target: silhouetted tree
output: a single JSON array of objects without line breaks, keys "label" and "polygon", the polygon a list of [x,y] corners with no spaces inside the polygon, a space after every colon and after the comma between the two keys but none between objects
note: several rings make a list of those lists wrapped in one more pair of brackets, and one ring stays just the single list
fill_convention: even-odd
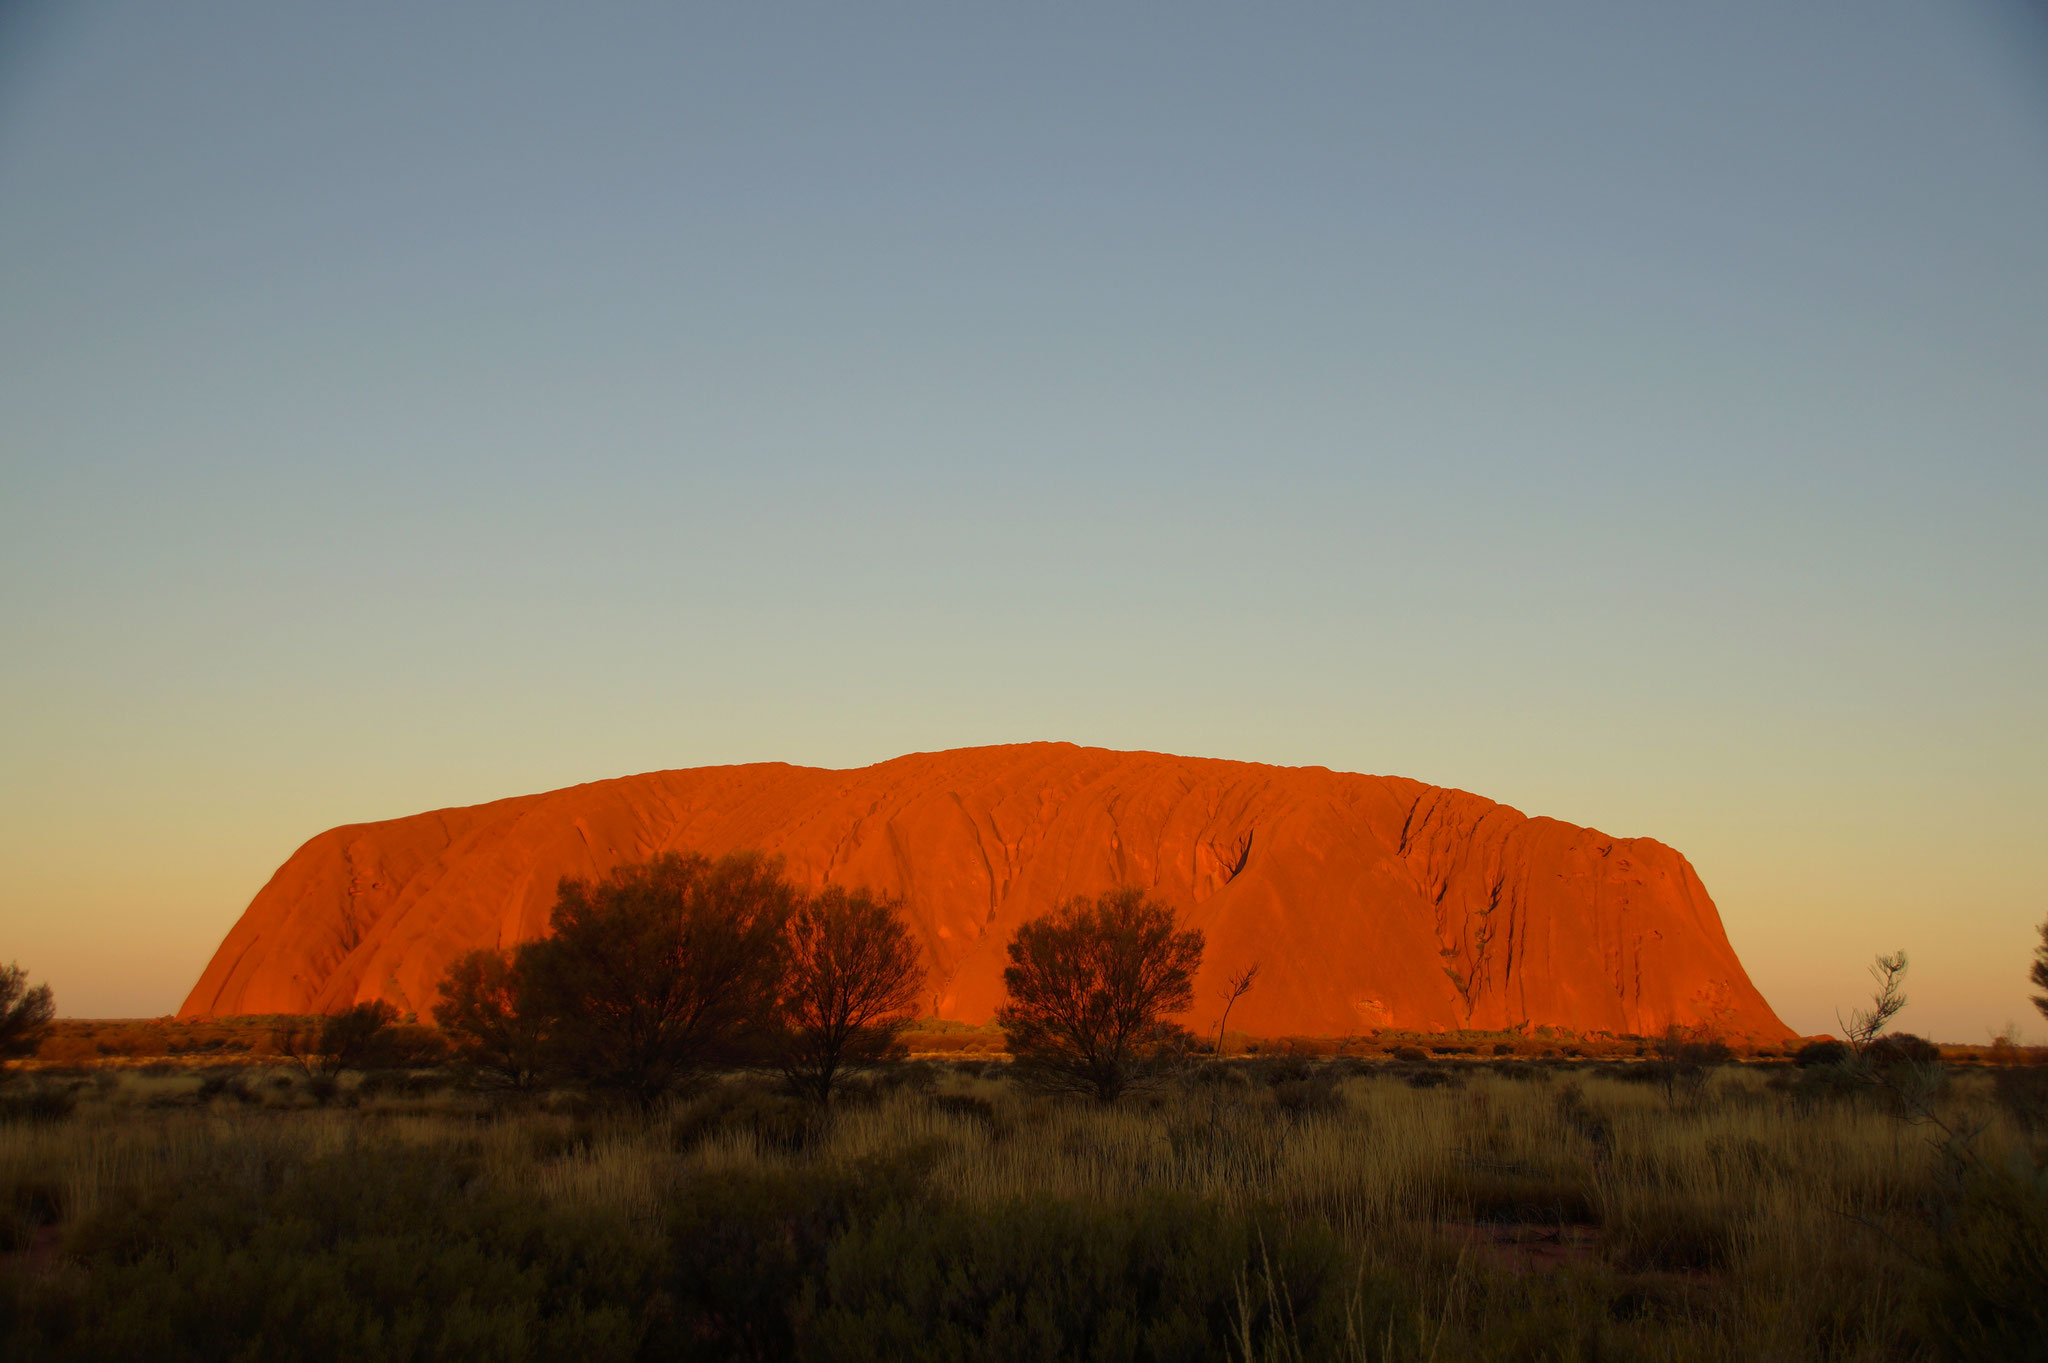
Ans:
[{"label": "silhouetted tree", "polygon": [[29,988],[26,972],[16,963],[0,968],[0,1075],[7,1062],[34,1055],[47,1033],[54,1014],[54,997],[47,983]]},{"label": "silhouetted tree", "polygon": [[1647,1062],[1648,1072],[1662,1086],[1668,1104],[1675,1104],[1680,1095],[1695,1101],[1704,1091],[1712,1068],[1726,1063],[1734,1057],[1731,1048],[1705,1023],[1688,1028],[1673,1024],[1652,1043],[1652,1059]]},{"label": "silhouetted tree", "polygon": [[2029,974],[2031,983],[2042,992],[2032,996],[2031,1001],[2039,1012],[2048,1018],[2048,920],[2044,920],[2039,929],[2040,943],[2036,946]]},{"label": "silhouetted tree", "polygon": [[445,1055],[445,1045],[431,1031],[402,1020],[396,1007],[382,1000],[365,1001],[326,1017],[293,1018],[273,1035],[278,1053],[298,1065],[309,1077],[331,1079],[346,1071],[415,1067],[438,1063]]},{"label": "silhouetted tree", "polygon": [[398,1010],[388,1002],[374,1000],[359,1003],[327,1018],[321,1027],[318,1047],[329,1073],[380,1067],[383,1033],[398,1020]]},{"label": "silhouetted tree", "polygon": [[1881,1073],[1907,1066],[1941,1065],[1942,1056],[1939,1046],[1930,1040],[1911,1033],[1891,1033],[1874,1040],[1865,1052],[1865,1059],[1871,1067]]},{"label": "silhouetted tree", "polygon": [[787,1080],[800,1095],[821,1104],[829,1103],[835,1083],[849,1070],[877,1063],[889,1053],[900,1030],[910,1022],[926,973],[896,900],[875,898],[868,890],[830,886],[801,903],[790,916],[786,937],[787,965],[782,988],[777,1058]]},{"label": "silhouetted tree", "polygon": [[1824,1066],[1834,1066],[1842,1064],[1851,1055],[1848,1046],[1842,1041],[1829,1037],[1807,1042],[1800,1046],[1792,1058],[1795,1065],[1803,1069]]},{"label": "silhouetted tree", "polygon": [[772,1026],[785,961],[784,927],[800,895],[780,874],[780,863],[754,853],[731,854],[715,861],[699,854],[667,853],[645,862],[622,865],[600,880],[563,879],[551,917],[551,936],[523,947],[517,965],[532,1005],[548,1027],[549,1049],[567,1071],[594,1085],[625,1093],[649,1107],[690,1074],[733,1053],[743,1038],[765,1036]]},{"label": "silhouetted tree", "polygon": [[533,1088],[543,1076],[549,1033],[546,1017],[534,1004],[515,953],[481,948],[454,960],[439,985],[442,998],[431,1014],[449,1042],[456,1060],[486,1084],[521,1090]]},{"label": "silhouetted tree", "polygon": [[1007,1034],[1019,1078],[1048,1088],[1084,1093],[1110,1103],[1132,1086],[1155,1075],[1169,1057],[1186,1049],[1187,1034],[1165,1018],[1193,1006],[1193,977],[1200,963],[1205,941],[1200,931],[1179,929],[1172,909],[1131,886],[1093,898],[1073,897],[1047,915],[1022,925],[1008,947],[1009,966],[1003,974],[1009,997],[996,1016]]}]

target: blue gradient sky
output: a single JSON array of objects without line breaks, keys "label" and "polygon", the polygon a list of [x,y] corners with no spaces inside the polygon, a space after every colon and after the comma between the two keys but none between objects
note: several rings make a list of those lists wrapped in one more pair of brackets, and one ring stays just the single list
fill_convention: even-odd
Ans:
[{"label": "blue gradient sky", "polygon": [[2023,981],[2033,924],[2048,913],[2048,26],[2024,6],[1859,3],[1798,5],[1060,6],[561,6],[15,5],[0,22],[0,960],[18,956],[78,1016],[172,1010],[244,903],[297,844],[323,827],[661,767],[769,759],[846,767],[920,749],[1038,738],[1409,775],[1680,848],[1697,864],[1758,984],[1794,1027],[1827,1029],[1878,949],[1912,953],[1910,1029],[1975,1042],[2010,1020],[2048,1041]]}]

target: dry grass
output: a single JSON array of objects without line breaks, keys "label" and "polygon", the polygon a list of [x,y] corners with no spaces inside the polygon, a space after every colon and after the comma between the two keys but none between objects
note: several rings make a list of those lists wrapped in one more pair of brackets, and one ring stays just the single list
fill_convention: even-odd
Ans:
[{"label": "dry grass", "polygon": [[[1865,1102],[1807,1101],[1783,1089],[1785,1070],[1726,1067],[1695,1103],[1673,1105],[1658,1088],[1592,1067],[1514,1078],[1471,1064],[1441,1087],[1416,1087],[1395,1071],[1296,1065],[1301,1074],[1232,1063],[1140,1101],[1108,1109],[1044,1098],[1011,1085],[994,1066],[924,1067],[929,1083],[882,1086],[818,1124],[745,1077],[646,1117],[598,1111],[570,1098],[510,1107],[456,1090],[343,1096],[350,1106],[316,1106],[283,1071],[249,1071],[248,1098],[200,1095],[201,1076],[123,1074],[83,1084],[74,1115],[56,1123],[0,1125],[0,1189],[21,1216],[41,1207],[70,1227],[125,1191],[212,1181],[226,1186],[346,1151],[407,1148],[475,1160],[489,1184],[550,1206],[598,1212],[653,1234],[677,1190],[692,1182],[808,1169],[853,1170],[877,1160],[920,1161],[936,1197],[974,1210],[1050,1200],[1120,1208],[1162,1191],[1329,1226],[1357,1261],[1359,1321],[1370,1282],[1399,1300],[1351,1340],[1352,1357],[1591,1357],[1620,1340],[1624,1356],[1681,1359],[1892,1359],[1924,1356],[1914,1309],[1931,1243],[1924,1213],[1951,1174],[1937,1136]],[[1974,1127],[1973,1153],[1992,1164],[2027,1156],[2026,1141],[1993,1103],[1987,1078],[1961,1075],[1942,1102],[1949,1125]]]}]

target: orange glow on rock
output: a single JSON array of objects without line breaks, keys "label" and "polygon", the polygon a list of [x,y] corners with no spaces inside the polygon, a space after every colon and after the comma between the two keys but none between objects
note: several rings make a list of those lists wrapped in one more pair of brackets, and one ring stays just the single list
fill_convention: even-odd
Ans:
[{"label": "orange glow on rock", "polygon": [[930,991],[939,1017],[985,1022],[1000,1001],[1004,947],[1017,926],[1067,896],[1135,882],[1176,906],[1209,940],[1190,1026],[1214,1026],[1229,975],[1258,960],[1258,986],[1234,1006],[1230,1021],[1256,1035],[1347,1035],[1379,1029],[1504,1029],[1520,1023],[1643,1035],[1697,1023],[1764,1040],[1792,1035],[1749,981],[1694,870],[1677,851],[1651,839],[1620,839],[1414,780],[1042,743],[915,754],[850,772],[765,764],[648,773],[476,806],[331,829],[301,847],[252,901],[190,994],[179,1016],[327,1011],[374,998],[426,1015],[446,964],[472,947],[511,945],[543,932],[561,876],[590,876],[659,851],[758,848],[785,858],[789,874],[812,887],[829,881],[900,895],[932,968]]}]

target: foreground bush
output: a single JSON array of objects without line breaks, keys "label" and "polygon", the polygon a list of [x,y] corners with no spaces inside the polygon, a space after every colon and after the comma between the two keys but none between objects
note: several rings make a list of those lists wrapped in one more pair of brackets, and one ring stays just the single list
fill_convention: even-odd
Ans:
[{"label": "foreground bush", "polygon": [[783,929],[800,896],[780,874],[780,863],[752,853],[718,858],[673,853],[616,868],[600,881],[563,880],[550,922],[551,936],[522,946],[518,961],[531,1007],[546,1019],[553,1058],[565,1072],[650,1105],[707,1065],[726,1058],[743,1042],[770,1034],[786,963]]},{"label": "foreground bush", "polygon": [[1125,887],[1094,898],[1074,897],[1047,915],[1021,925],[1008,947],[1004,980],[1008,998],[996,1014],[1016,1058],[1015,1074],[1022,1080],[1050,1090],[1084,1094],[1111,1103],[1130,1088],[1154,1078],[1189,1045],[1186,1033],[1167,1019],[1193,1006],[1193,981],[1205,948],[1201,931],[1179,929],[1172,908],[1151,899],[1136,887]]},{"label": "foreground bush", "polygon": [[0,1079],[5,1079],[7,1062],[35,1054],[54,1019],[54,997],[48,984],[28,987],[27,974],[17,963],[0,967]]},{"label": "foreground bush", "polygon": [[775,1054],[791,1089],[820,1105],[826,1103],[849,1072],[876,1064],[891,1053],[898,1035],[910,1022],[927,974],[902,914],[900,901],[877,898],[867,891],[830,886],[800,903],[790,917],[785,937],[787,966],[781,986]]},{"label": "foreground bush", "polygon": [[536,1087],[546,1071],[550,1034],[549,1021],[532,997],[528,976],[517,968],[517,956],[511,951],[477,949],[457,958],[448,969],[441,986],[442,1000],[431,1010],[434,1021],[448,1039],[452,1055],[468,1075],[483,1086],[525,1091]]}]

